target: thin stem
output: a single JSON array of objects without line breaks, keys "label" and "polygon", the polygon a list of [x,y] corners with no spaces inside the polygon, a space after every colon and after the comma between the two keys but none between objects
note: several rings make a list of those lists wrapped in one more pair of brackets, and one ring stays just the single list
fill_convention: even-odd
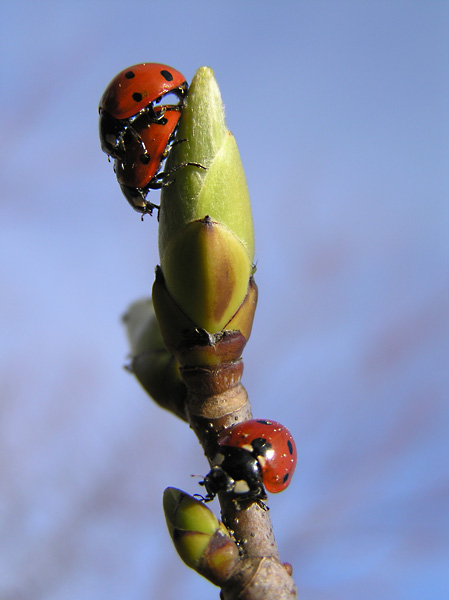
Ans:
[{"label": "thin stem", "polygon": [[[225,494],[219,494],[222,520],[241,548],[242,558],[237,569],[230,579],[222,589],[222,599],[227,600],[271,600],[274,596],[278,600],[297,599],[296,587],[290,575],[280,561],[279,555],[268,510],[264,509],[255,502],[246,507],[239,507],[236,502]],[[251,408],[245,388],[240,383],[223,393],[213,396],[199,396],[189,393],[187,400],[187,411],[189,422],[203,447],[207,459],[211,462],[217,450],[217,435],[224,428],[252,417]]]}]

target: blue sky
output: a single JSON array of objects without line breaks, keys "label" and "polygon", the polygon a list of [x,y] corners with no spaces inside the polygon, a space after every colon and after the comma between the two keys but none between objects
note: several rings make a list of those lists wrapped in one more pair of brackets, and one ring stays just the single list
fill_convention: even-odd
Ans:
[{"label": "blue sky", "polygon": [[169,485],[194,493],[207,465],[192,434],[184,424],[154,406],[123,368],[128,350],[120,318],[129,303],[150,293],[157,256],[157,220],[140,221],[124,200],[97,139],[97,104],[105,86],[120,69],[142,61],[162,62],[181,70],[189,81],[200,65],[213,67],[226,107],[227,122],[239,145],[253,205],[260,299],[253,334],[244,354],[244,383],[250,395],[255,416],[281,421],[293,432],[298,448],[298,468],[290,488],[270,501],[281,558],[292,563],[302,600],[447,598],[448,504],[447,471],[443,458],[448,452],[449,223],[448,196],[449,4],[442,2],[178,2],[133,2],[131,6],[112,1],[68,3],[20,1],[3,5],[0,32],[2,81],[0,99],[3,132],[0,206],[1,294],[0,454],[3,458],[0,499],[0,597],[38,600],[176,598],[218,597],[218,592],[179,561],[166,533],[161,507],[162,490]]}]

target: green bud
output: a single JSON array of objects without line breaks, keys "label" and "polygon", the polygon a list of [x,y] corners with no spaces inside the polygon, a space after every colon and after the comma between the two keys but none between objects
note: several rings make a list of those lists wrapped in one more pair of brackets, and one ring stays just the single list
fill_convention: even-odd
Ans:
[{"label": "green bud", "polygon": [[238,548],[225,527],[215,516],[204,503],[175,488],[169,487],[164,492],[163,503],[167,526],[177,551],[184,562],[189,566],[217,585],[221,585],[227,579],[239,560],[239,553]]},{"label": "green bud", "polygon": [[186,564],[190,567],[198,571],[203,557],[212,537],[213,536],[197,532],[185,531],[175,529],[172,535],[172,540],[179,555]]},{"label": "green bud", "polygon": [[163,342],[158,322],[155,316],[151,300],[142,300],[132,304],[123,318],[127,331],[131,352],[131,364],[129,368],[136,377],[142,386],[158,405],[172,412],[186,421],[185,410],[185,400],[187,392],[186,387],[181,377],[179,362],[168,350]]},{"label": "green bud", "polygon": [[204,503],[176,488],[169,487],[164,491],[163,500],[163,504],[168,528],[171,534],[174,529],[189,531],[193,531],[211,535],[220,527],[220,523],[216,517]]},{"label": "green bud", "polygon": [[176,303],[197,326],[211,333],[215,333],[222,330],[241,305],[246,295],[252,266],[245,248],[236,236],[226,227],[206,217],[205,219],[193,221],[178,233],[166,249],[162,266],[168,291]]},{"label": "green bud", "polygon": [[153,306],[150,299],[142,299],[131,304],[123,317],[123,321],[125,325],[131,353],[134,356],[150,350],[160,350],[165,347],[160,332],[159,326],[155,316]]},{"label": "green bud", "polygon": [[[221,96],[211,69],[202,66],[193,78],[177,135],[179,142],[171,149],[165,170],[175,169],[174,183],[162,189],[159,231],[159,248],[161,264],[168,290],[173,299],[197,327],[212,333],[221,331],[241,305],[246,295],[254,257],[254,237],[250,201],[243,169],[235,140],[226,127]],[[196,163],[205,166],[206,170],[191,165],[176,168],[187,163]]]},{"label": "green bud", "polygon": [[224,225],[238,237],[246,248],[250,262],[254,260],[254,237],[250,201],[245,177],[238,150],[233,136],[227,129],[224,117],[224,109],[219,89],[212,70],[207,67],[201,67],[192,80],[176,138],[181,141],[172,148],[166,167],[167,171],[185,162],[195,162],[203,165],[208,170],[204,170],[189,166],[176,171],[174,183],[162,189],[159,234],[159,249],[162,262],[166,247],[176,233],[191,221],[202,219],[207,215],[213,220]]},{"label": "green bud", "polygon": [[[179,361],[182,367],[201,367],[213,369],[221,368],[224,363],[234,363],[239,360],[250,335],[257,301],[257,287],[251,276],[245,299],[230,321],[226,325],[224,330],[215,334],[211,334],[206,331],[195,326],[192,320],[188,318],[176,303],[168,292],[162,270],[158,267],[152,293],[154,306],[164,343],[170,351]],[[185,380],[185,369],[182,374]]]}]

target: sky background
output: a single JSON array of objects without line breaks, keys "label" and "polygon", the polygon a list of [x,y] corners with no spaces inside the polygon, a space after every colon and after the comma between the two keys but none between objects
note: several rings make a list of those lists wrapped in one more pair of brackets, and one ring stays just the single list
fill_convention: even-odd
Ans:
[{"label": "sky background", "polygon": [[0,250],[0,600],[121,600],[218,598],[218,590],[179,561],[166,531],[161,505],[163,488],[174,485],[194,494],[208,466],[193,435],[186,425],[154,405],[124,368],[128,347],[120,318],[130,303],[150,293],[157,256],[157,221],[147,217],[143,223],[121,195],[112,170],[98,143],[97,105],[104,88],[119,70],[139,62],[161,62],[177,68],[190,80],[198,66],[213,68],[226,106],[227,125],[237,138],[252,200],[256,239],[257,280],[260,296],[252,337],[244,352],[244,381],[257,417],[281,421],[293,432],[298,448],[298,468],[289,489],[269,501],[282,560],[292,562],[301,600],[440,600],[448,598],[449,505],[448,458],[449,334],[449,3],[441,1],[225,1],[44,2],[4,1],[0,10],[1,85]]}]

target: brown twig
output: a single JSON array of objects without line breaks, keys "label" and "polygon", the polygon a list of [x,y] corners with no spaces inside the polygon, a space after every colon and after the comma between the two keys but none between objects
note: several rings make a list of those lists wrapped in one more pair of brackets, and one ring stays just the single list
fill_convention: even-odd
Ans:
[{"label": "brown twig", "polygon": [[[222,599],[227,600],[270,600],[275,597],[279,600],[292,600],[297,598],[297,591],[289,568],[281,564],[268,509],[263,508],[256,502],[241,508],[236,502],[225,494],[219,494],[221,508],[222,520],[238,544],[241,550],[241,559],[229,580],[222,587]],[[239,383],[223,393],[213,396],[197,396],[189,392],[187,402],[187,412],[190,425],[195,432],[204,450],[206,456],[210,463],[216,452],[218,433],[224,428],[252,417],[251,408],[246,391]]]}]

